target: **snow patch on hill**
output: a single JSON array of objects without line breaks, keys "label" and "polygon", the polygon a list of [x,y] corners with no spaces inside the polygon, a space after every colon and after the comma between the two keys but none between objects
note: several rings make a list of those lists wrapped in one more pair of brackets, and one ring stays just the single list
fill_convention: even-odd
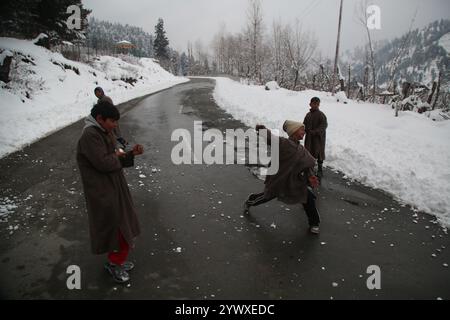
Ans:
[{"label": "snow patch on hill", "polygon": [[439,45],[443,47],[447,52],[448,53],[450,54],[450,32],[441,37],[439,41]]},{"label": "snow patch on hill", "polygon": [[179,83],[189,81],[188,79],[175,76],[166,71],[150,58],[119,57],[102,56],[89,65],[66,59],[61,54],[53,52],[36,45],[31,41],[8,38],[0,38],[0,54],[3,60],[6,55],[13,55],[9,83],[0,82],[0,158],[21,148],[86,116],[96,101],[93,91],[96,86],[102,86],[106,94],[112,98],[115,104],[121,103],[140,96],[164,89]]}]

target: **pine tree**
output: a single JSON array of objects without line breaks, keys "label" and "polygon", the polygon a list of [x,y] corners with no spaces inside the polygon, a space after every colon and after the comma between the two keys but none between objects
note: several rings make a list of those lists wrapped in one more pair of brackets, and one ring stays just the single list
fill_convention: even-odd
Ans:
[{"label": "pine tree", "polygon": [[36,19],[36,12],[39,1],[35,0],[34,1],[22,0],[8,0],[0,2],[0,36],[17,37],[32,37],[35,30],[33,21]]},{"label": "pine tree", "polygon": [[154,49],[154,53],[156,58],[159,59],[164,60],[169,58],[168,49],[169,42],[165,34],[166,34],[165,30],[164,29],[164,22],[162,18],[159,18],[157,25],[155,27],[155,32]]},{"label": "pine tree", "polygon": [[[63,40],[70,41],[84,39],[84,32],[87,27],[87,21],[86,19],[91,10],[84,9],[83,5],[80,0],[20,0],[12,1],[2,1],[0,8],[0,35],[5,36],[11,36],[27,38],[33,38],[41,33],[45,33],[49,36],[51,43],[57,43]],[[72,5],[79,6],[81,13],[81,30],[69,29],[66,23],[71,14],[67,12],[67,8]]]},{"label": "pine tree", "polygon": [[[90,11],[83,8],[81,0],[41,0],[37,8],[37,20],[40,31],[49,35],[52,42],[54,43],[58,43],[63,40],[72,41],[82,40],[85,38],[84,33],[87,26],[87,22],[86,18]],[[69,29],[67,25],[67,20],[72,13],[67,13],[68,6],[75,5],[80,8],[81,17],[81,29]]]}]

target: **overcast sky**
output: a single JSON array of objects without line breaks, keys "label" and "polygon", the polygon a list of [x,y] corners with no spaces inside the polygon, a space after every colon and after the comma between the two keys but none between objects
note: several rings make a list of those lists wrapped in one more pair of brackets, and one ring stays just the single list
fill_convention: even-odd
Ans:
[{"label": "overcast sky", "polygon": [[[221,25],[225,25],[228,32],[239,32],[245,26],[248,0],[93,0],[83,0],[84,5],[88,8],[93,10],[91,15],[99,19],[142,27],[147,32],[154,33],[154,27],[159,17],[163,18],[171,47],[179,51],[186,50],[188,40],[194,43],[199,38],[205,45],[209,45],[214,35],[218,32]],[[318,41],[319,48],[324,55],[332,56],[335,50],[338,19],[339,0],[261,0],[264,20],[267,26],[265,31],[270,31],[270,26],[274,20],[280,19],[284,22],[293,22],[298,18],[301,22],[304,29],[315,34]],[[445,18],[450,20],[450,0],[374,0],[367,3],[378,5],[381,10],[381,30],[371,31],[375,40],[388,39],[401,35],[409,29],[413,17],[417,9],[414,28],[421,27],[437,19]],[[343,49],[351,49],[365,42],[365,31],[357,21],[355,8],[364,0],[344,0],[342,34],[341,45]]]}]

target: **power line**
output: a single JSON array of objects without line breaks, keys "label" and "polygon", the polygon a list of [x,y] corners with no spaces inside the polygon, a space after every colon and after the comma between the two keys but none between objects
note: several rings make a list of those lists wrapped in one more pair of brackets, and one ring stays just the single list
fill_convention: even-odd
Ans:
[{"label": "power line", "polygon": [[305,10],[302,14],[298,19],[300,20],[304,18],[316,8],[322,1],[323,0],[313,0],[313,1],[311,4],[313,5],[308,7],[310,8],[305,9]]},{"label": "power line", "polygon": [[310,8],[314,5],[315,1],[317,2],[319,0],[311,0],[311,1],[307,6],[298,19],[299,19],[299,20],[304,18],[306,15],[306,14]]}]

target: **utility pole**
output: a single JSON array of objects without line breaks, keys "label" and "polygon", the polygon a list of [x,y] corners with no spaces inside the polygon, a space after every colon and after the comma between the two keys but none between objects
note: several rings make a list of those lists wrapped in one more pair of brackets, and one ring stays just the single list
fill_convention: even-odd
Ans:
[{"label": "utility pole", "polygon": [[334,96],[335,92],[336,83],[337,73],[337,67],[339,54],[340,40],[341,28],[342,20],[343,0],[341,0],[340,3],[340,9],[339,18],[338,31],[336,47],[336,51],[335,58],[333,74],[332,81],[332,93]]}]

